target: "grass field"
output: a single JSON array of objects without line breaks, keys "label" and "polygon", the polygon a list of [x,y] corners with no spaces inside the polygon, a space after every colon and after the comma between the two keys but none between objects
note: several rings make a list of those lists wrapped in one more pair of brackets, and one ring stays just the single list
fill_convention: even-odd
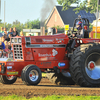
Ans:
[{"label": "grass field", "polygon": [[4,97],[5,96],[0,96],[0,100],[100,100],[100,96],[55,96],[55,95],[44,97],[35,97],[27,99],[24,97],[13,95],[12,96],[8,96]]}]

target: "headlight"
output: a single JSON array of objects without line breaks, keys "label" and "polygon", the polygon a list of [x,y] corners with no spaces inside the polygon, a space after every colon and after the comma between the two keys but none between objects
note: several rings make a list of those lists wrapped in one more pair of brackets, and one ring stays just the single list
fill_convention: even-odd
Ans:
[{"label": "headlight", "polygon": [[80,42],[81,43],[83,43],[81,39]]},{"label": "headlight", "polygon": [[22,43],[21,38],[18,38],[18,43]]},{"label": "headlight", "polygon": [[17,43],[18,42],[16,37],[15,39],[15,43]]},{"label": "headlight", "polygon": [[22,43],[22,42],[21,38],[11,38],[11,43]]},{"label": "headlight", "polygon": [[79,40],[77,40],[77,43],[79,43]]},{"label": "headlight", "polygon": [[11,38],[11,43],[14,43],[14,38]]}]

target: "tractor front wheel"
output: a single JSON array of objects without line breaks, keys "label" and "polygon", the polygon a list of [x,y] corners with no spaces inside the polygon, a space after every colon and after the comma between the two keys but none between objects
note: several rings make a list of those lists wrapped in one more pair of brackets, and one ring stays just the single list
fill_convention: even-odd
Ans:
[{"label": "tractor front wheel", "polygon": [[13,84],[17,79],[17,77],[12,75],[8,76],[0,75],[0,82],[4,84]]},{"label": "tractor front wheel", "polygon": [[25,67],[24,67],[22,71],[21,77],[23,82],[25,83],[23,84],[30,85],[36,85],[40,82],[42,77],[41,72],[41,70],[35,65],[29,65]]}]

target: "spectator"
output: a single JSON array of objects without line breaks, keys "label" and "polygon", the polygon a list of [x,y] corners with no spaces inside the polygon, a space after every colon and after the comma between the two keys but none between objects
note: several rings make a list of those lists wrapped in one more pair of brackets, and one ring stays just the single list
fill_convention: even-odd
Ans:
[{"label": "spectator", "polygon": [[8,59],[8,54],[12,53],[10,52],[12,51],[8,48],[8,44],[6,45],[5,46],[5,50],[4,48],[5,54],[5,55]]},{"label": "spectator", "polygon": [[9,41],[4,41],[5,47],[4,51],[3,52],[3,56],[8,58],[8,56],[11,52],[11,42],[10,41],[8,42]]},{"label": "spectator", "polygon": [[23,31],[21,31],[20,34],[20,36],[24,36]]},{"label": "spectator", "polygon": [[29,36],[31,36],[31,33],[29,33]]},{"label": "spectator", "polygon": [[14,36],[19,36],[17,30],[16,32],[16,27],[13,28]]},{"label": "spectator", "polygon": [[4,41],[5,46],[8,45],[8,41]]},{"label": "spectator", "polygon": [[3,36],[6,41],[8,38],[6,34],[3,35],[5,36]]},{"label": "spectator", "polygon": [[1,29],[0,33],[4,33],[4,28],[2,26]]},{"label": "spectator", "polygon": [[1,37],[1,40],[4,44],[5,39],[5,35]]},{"label": "spectator", "polygon": [[15,37],[16,35],[15,31],[14,33],[13,31],[12,37]]},{"label": "spectator", "polygon": [[[6,53],[4,48],[3,52],[3,56],[6,57]],[[4,41],[5,47],[5,49],[7,44],[8,46],[8,42],[6,41]]]},{"label": "spectator", "polygon": [[9,36],[9,34],[13,35],[13,30],[14,29],[10,28],[8,33],[7,36]]},{"label": "spectator", "polygon": [[8,45],[8,47],[11,51],[11,42],[9,40]]},{"label": "spectator", "polygon": [[9,34],[6,40],[9,41],[10,41],[10,40],[12,36],[12,34]]},{"label": "spectator", "polygon": [[4,33],[7,35],[8,34],[6,28],[4,28]]},{"label": "spectator", "polygon": [[1,58],[3,50],[2,47],[2,41],[0,41],[0,58]]},{"label": "spectator", "polygon": [[4,39],[5,41],[4,37],[5,36],[1,37],[0,38],[0,57],[1,57],[5,48]]}]

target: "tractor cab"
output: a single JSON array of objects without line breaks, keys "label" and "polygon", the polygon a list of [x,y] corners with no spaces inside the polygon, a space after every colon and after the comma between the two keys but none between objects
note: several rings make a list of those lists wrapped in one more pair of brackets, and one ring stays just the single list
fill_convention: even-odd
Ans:
[{"label": "tractor cab", "polygon": [[68,46],[66,47],[69,53],[73,53],[72,52],[75,48],[76,47],[81,46],[79,45],[83,44],[82,39],[85,38],[89,38],[89,20],[86,18],[81,18],[81,16],[77,16],[79,17],[75,19],[71,33],[72,34],[68,33],[69,41],[70,42],[66,45]]},{"label": "tractor cab", "polygon": [[[73,25],[72,34],[81,34],[83,35],[82,38],[89,38],[89,20],[86,18],[82,18],[79,16],[80,17],[76,18]],[[81,23],[81,26],[79,26],[80,28],[79,30],[78,25],[80,25]],[[77,25],[77,23],[78,23],[78,24]],[[80,32],[81,33],[79,33],[79,32]]]}]

